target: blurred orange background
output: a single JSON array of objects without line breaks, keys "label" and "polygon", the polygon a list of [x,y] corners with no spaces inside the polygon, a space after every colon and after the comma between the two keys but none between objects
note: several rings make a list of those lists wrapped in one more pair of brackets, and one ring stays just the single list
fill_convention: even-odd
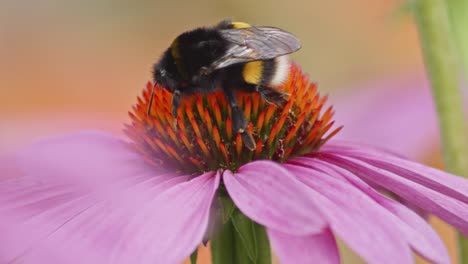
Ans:
[{"label": "blurred orange background", "polygon": [[[78,122],[75,118],[86,116],[98,120],[97,124],[91,120],[89,126],[108,129],[126,120],[126,113],[150,77],[151,66],[179,33],[201,25],[211,25],[225,18],[230,18],[258,25],[278,26],[294,33],[302,40],[303,48],[292,57],[318,82],[323,93],[333,90],[345,89],[365,81],[409,74],[422,71],[422,63],[415,29],[409,16],[400,14],[401,1],[376,1],[366,0],[344,1],[307,1],[303,0],[281,1],[222,1],[206,0],[194,2],[190,1],[63,1],[46,0],[42,1],[0,1],[0,149],[12,148],[10,137],[24,136],[26,140],[35,138],[39,134],[82,127],[84,119]],[[43,117],[48,121],[63,122],[56,128],[37,128],[44,123]],[[37,131],[23,132],[30,129],[29,124],[33,124]],[[119,127],[114,127],[114,131],[119,132]]]},{"label": "blurred orange background", "polygon": [[[420,74],[424,71],[416,30],[410,15],[402,9],[403,1],[343,0],[321,1],[317,0],[259,1],[244,0],[230,1],[203,0],[199,1],[109,1],[99,0],[69,1],[44,0],[40,1],[0,1],[0,150],[9,150],[29,143],[43,136],[87,128],[102,129],[120,134],[122,123],[128,121],[127,112],[151,76],[151,66],[179,33],[203,25],[212,25],[225,18],[248,22],[255,25],[268,25],[280,27],[294,33],[302,40],[303,48],[292,56],[319,85],[322,93],[332,95],[350,87],[376,80],[397,78]],[[442,227],[446,241],[451,247],[451,255],[455,259],[454,242],[454,233]],[[346,258],[345,263],[360,263],[359,258],[352,256]],[[205,253],[200,258],[208,259]]]}]

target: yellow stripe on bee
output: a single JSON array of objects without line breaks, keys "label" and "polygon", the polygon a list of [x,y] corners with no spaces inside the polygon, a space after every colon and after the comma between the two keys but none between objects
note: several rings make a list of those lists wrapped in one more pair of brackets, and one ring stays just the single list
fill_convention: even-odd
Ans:
[{"label": "yellow stripe on bee", "polygon": [[263,61],[254,61],[252,62],[246,63],[243,68],[242,75],[244,79],[247,83],[254,84],[258,84],[261,82],[263,71]]},{"label": "yellow stripe on bee", "polygon": [[231,24],[233,28],[237,29],[246,28],[250,28],[251,26],[250,24],[243,22],[232,22]]}]

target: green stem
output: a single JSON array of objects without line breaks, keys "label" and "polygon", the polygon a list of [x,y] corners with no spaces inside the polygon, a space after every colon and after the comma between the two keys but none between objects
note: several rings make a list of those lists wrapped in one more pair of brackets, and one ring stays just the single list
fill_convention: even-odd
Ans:
[{"label": "green stem", "polygon": [[198,252],[198,248],[191,254],[190,259],[191,264],[196,264],[197,262]]},{"label": "green stem", "polygon": [[449,11],[449,17],[454,38],[456,45],[455,45],[460,55],[461,61],[460,59],[459,63],[464,71],[465,82],[467,81],[468,73],[468,31],[465,29],[468,24],[468,1],[464,0],[447,0],[447,3]]},{"label": "green stem", "polygon": [[222,229],[213,240],[210,241],[211,247],[212,263],[215,264],[225,263],[228,264],[236,264],[235,259],[236,261],[235,251],[234,228],[231,221],[229,221],[224,224]]},{"label": "green stem", "polygon": [[[452,43],[453,39],[450,31],[447,8],[445,0],[416,0],[414,4],[416,21],[420,35],[426,67],[430,80],[439,118],[439,123],[441,134],[444,159],[447,170],[455,174],[467,177],[468,167],[468,148],[466,136],[466,126],[462,103],[462,95],[459,86],[458,72],[456,60],[456,53]],[[468,264],[468,240],[460,234],[459,241],[460,263],[464,264]]]},{"label": "green stem", "polygon": [[236,209],[233,214],[232,218],[224,224],[222,230],[211,241],[212,264],[234,264],[238,263],[253,264],[271,264],[271,258],[269,242],[264,228],[246,217]]}]

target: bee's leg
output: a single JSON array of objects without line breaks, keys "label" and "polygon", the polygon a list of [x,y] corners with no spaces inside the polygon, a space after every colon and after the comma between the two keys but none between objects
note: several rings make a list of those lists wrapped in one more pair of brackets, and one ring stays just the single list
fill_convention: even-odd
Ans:
[{"label": "bee's leg", "polygon": [[150,116],[150,114],[151,110],[154,97],[155,89],[155,84],[152,88],[152,91],[150,99],[148,106],[147,113],[148,116]]},{"label": "bee's leg", "polygon": [[239,108],[237,99],[234,92],[234,89],[224,88],[224,93],[229,104],[231,108],[233,127],[233,131],[236,133],[240,133],[245,146],[249,149],[253,151],[255,148],[255,142],[252,136],[247,130],[248,123],[246,118],[244,112]]},{"label": "bee's leg", "polygon": [[234,93],[234,90],[230,89],[225,89],[224,92],[232,111],[232,116],[233,126],[234,132],[238,132],[240,133],[244,132],[247,127],[248,123],[246,118],[244,114],[239,107],[237,99]]},{"label": "bee's leg", "polygon": [[177,113],[178,109],[180,106],[180,90],[175,90],[172,97],[171,108],[171,113],[174,120],[174,127],[177,127]]},{"label": "bee's leg", "polygon": [[281,91],[262,85],[258,85],[257,87],[256,85],[256,91],[259,92],[262,97],[267,103],[274,104],[281,107],[285,105],[288,101],[289,94],[285,92]]}]

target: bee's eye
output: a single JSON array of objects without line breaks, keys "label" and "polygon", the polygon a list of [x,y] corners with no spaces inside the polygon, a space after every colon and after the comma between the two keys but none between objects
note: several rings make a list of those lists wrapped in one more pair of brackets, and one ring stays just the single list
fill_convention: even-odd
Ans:
[{"label": "bee's eye", "polygon": [[205,76],[209,74],[209,69],[208,67],[204,67],[204,66],[200,68],[200,75],[201,75]]},{"label": "bee's eye", "polygon": [[160,76],[165,77],[166,75],[166,70],[160,70]]}]

